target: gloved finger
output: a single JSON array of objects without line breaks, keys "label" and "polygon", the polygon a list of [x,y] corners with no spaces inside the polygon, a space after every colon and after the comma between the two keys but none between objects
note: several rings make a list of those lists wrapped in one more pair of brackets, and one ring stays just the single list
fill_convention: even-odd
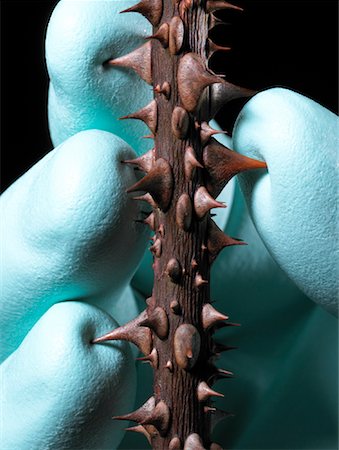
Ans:
[{"label": "gloved finger", "polygon": [[276,88],[259,93],[248,102],[240,113],[234,129],[233,140],[234,146],[237,151],[256,158],[262,158],[267,162],[268,170],[266,176],[248,172],[240,177],[243,191],[247,199],[250,212],[260,234],[271,254],[292,280],[312,299],[334,314],[337,312],[338,279],[337,274],[338,248],[336,234],[337,212],[337,177],[336,158],[338,121],[335,115],[310,99],[286,89]]},{"label": "gloved finger", "polygon": [[[149,140],[141,138],[151,132],[140,120],[130,120],[118,121],[119,117],[135,112],[149,103],[153,97],[151,87],[130,69],[110,66],[106,61],[130,53],[145,43],[145,37],[152,34],[151,24],[140,14],[118,14],[123,10],[135,4],[134,0],[86,1],[74,1],[62,0],[57,5],[52,15],[48,26],[46,40],[46,57],[48,72],[51,80],[49,94],[49,124],[52,140],[55,146],[79,131],[90,129],[102,129],[119,135],[139,153],[143,153],[150,148]],[[146,57],[138,65],[146,69],[149,62]]]},{"label": "gloved finger", "polygon": [[122,414],[131,410],[134,401],[136,382],[134,362],[128,347],[123,341],[117,341],[103,345],[90,344],[93,338],[118,325],[108,314],[95,307],[81,302],[64,302],[55,304],[43,315],[26,337],[20,346],[2,365],[3,394],[2,401],[2,429],[3,433],[2,448],[8,450],[65,448],[80,449],[116,449],[123,435],[124,422],[112,420],[112,416]]},{"label": "gloved finger", "polygon": [[134,170],[120,161],[134,156],[129,146],[119,138],[104,131],[93,130],[77,134],[50,153],[6,191],[1,198],[3,238],[2,259],[3,267],[0,324],[3,335],[3,357],[7,356],[17,347],[34,323],[57,301],[75,299],[97,298],[99,307],[101,296],[108,292],[118,298],[129,282],[145,249],[146,241],[146,227],[134,221],[140,216],[139,207],[124,191],[136,181]]}]

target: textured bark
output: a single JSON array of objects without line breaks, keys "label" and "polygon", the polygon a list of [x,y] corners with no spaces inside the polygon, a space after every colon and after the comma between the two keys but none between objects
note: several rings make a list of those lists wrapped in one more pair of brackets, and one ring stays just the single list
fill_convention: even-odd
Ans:
[{"label": "textured bark", "polygon": [[139,346],[154,369],[154,394],[139,410],[117,419],[135,420],[139,424],[130,430],[144,433],[154,449],[218,449],[218,445],[211,442],[211,419],[226,417],[227,413],[218,412],[210,406],[210,397],[223,395],[210,388],[219,377],[230,377],[231,373],[213,366],[215,354],[232,348],[213,342],[212,335],[216,327],[237,325],[227,322],[227,317],[215,310],[210,303],[210,266],[223,247],[244,243],[224,235],[213,222],[210,215],[210,208],[225,207],[214,199],[233,175],[244,170],[265,167],[264,163],[240,156],[215,141],[212,137],[216,132],[209,127],[208,122],[223,103],[236,97],[249,96],[251,92],[228,83],[208,69],[208,56],[216,51],[225,50],[212,43],[208,37],[209,28],[216,22],[212,12],[218,9],[240,9],[226,2],[209,0],[205,3],[191,0],[154,0],[140,3],[126,11],[143,13],[153,25],[153,35],[148,43],[130,54],[109,62],[110,64],[133,69],[154,88],[154,100],[143,109],[124,118],[143,120],[149,126],[154,138],[154,148],[144,156],[126,163],[135,164],[146,173],[145,177],[128,190],[145,192],[137,199],[149,202],[154,210],[145,221],[155,232],[151,249],[154,256],[154,283],[152,295],[147,301],[146,310],[134,321],[94,341],[99,342],[110,339],[126,339]]}]

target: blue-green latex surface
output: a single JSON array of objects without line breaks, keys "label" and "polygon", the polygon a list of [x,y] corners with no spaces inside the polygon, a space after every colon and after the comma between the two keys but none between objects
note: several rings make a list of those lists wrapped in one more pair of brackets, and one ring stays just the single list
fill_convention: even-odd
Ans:
[{"label": "blue-green latex surface", "polygon": [[[127,146],[111,134],[94,131],[77,135],[80,130],[95,128],[110,131],[125,139],[138,152],[144,151],[139,137],[148,130],[142,125],[114,121],[116,117],[135,111],[151,97],[151,88],[125,69],[102,70],[102,60],[131,51],[151,30],[146,21],[136,14],[117,15],[118,11],[131,5],[130,1],[61,1],[51,19],[47,36],[47,60],[51,80],[49,115],[52,137],[56,146],[70,136],[75,136],[31,170],[4,195],[5,210],[9,216],[6,263],[12,272],[4,305],[10,311],[5,322],[14,338],[7,338],[5,349],[9,353],[17,347],[28,330],[33,327],[19,348],[4,362],[8,396],[6,429],[15,449],[42,448],[117,448],[121,437],[121,424],[107,419],[112,415],[130,410],[135,386],[128,346],[121,353],[119,345],[87,347],[91,336],[113,327],[115,321],[95,306],[100,306],[121,323],[134,315],[137,305],[128,282],[139,261],[146,238],[131,220],[138,213],[116,185],[131,184],[132,171],[120,167],[112,155]],[[234,129],[234,145],[239,152],[265,159],[268,164],[268,174],[244,176],[241,181],[248,205],[262,239],[252,223],[238,185],[229,195],[230,214],[223,227],[228,234],[244,239],[250,246],[225,249],[214,264],[212,272],[212,298],[218,307],[243,327],[218,331],[218,340],[241,348],[223,355],[217,365],[235,371],[237,378],[215,385],[227,395],[217,405],[237,415],[216,427],[214,436],[224,447],[238,449],[303,449],[332,450],[337,447],[337,364],[338,342],[336,319],[309,299],[301,290],[320,304],[334,311],[336,237],[334,216],[336,175],[333,164],[337,126],[334,115],[309,100],[287,90],[269,90],[254,97],[244,108]],[[133,281],[134,286],[144,297],[150,294],[152,275],[149,262],[143,261]],[[138,368],[137,406],[151,393],[151,370],[143,366]],[[149,448],[144,438],[128,433],[119,449]],[[67,299],[76,300],[51,306],[56,302]],[[54,157],[57,169],[53,172],[50,167]],[[39,237],[39,227],[48,232]],[[325,242],[326,254],[319,250]],[[65,156],[55,158],[56,151]]]}]

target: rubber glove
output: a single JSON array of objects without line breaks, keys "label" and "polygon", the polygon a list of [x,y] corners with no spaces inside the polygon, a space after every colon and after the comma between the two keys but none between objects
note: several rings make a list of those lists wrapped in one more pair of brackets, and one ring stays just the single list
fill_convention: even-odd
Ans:
[{"label": "rubber glove", "polygon": [[153,97],[152,89],[132,70],[109,66],[105,63],[110,59],[125,55],[145,43],[145,37],[152,34],[151,24],[142,16],[134,13],[120,14],[120,12],[135,4],[134,0],[95,0],[87,1],[61,0],[53,11],[48,27],[46,38],[46,60],[50,81],[48,108],[49,127],[53,144],[57,146],[67,138],[80,131],[95,128],[112,132],[127,141],[138,154],[144,153],[152,144],[141,136],[150,134],[148,127],[138,120],[117,120],[121,117],[139,110],[151,101]]},{"label": "rubber glove", "polygon": [[135,298],[128,284],[144,251],[147,239],[144,228],[133,220],[139,215],[139,207],[126,194],[125,189],[136,181],[134,170],[120,162],[135,155],[129,146],[119,138],[105,131],[91,130],[77,134],[52,151],[7,190],[1,197],[2,225],[2,291],[0,321],[2,361],[2,431],[1,448],[8,450],[67,448],[116,448],[123,435],[124,423],[112,420],[112,416],[126,412],[133,408],[136,384],[135,364],[129,345],[119,342],[107,345],[91,345],[91,340],[135,316],[138,310]]}]

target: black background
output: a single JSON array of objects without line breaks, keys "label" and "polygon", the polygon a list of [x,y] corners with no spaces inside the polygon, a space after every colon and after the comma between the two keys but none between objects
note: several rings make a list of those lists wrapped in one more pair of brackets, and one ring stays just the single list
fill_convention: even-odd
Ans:
[{"label": "black background", "polygon": [[[229,54],[217,55],[211,62],[213,69],[226,74],[228,80],[240,85],[256,89],[264,89],[271,86],[282,86],[290,88],[312,98],[334,112],[338,111],[338,2],[334,0],[270,0],[260,1],[252,0],[246,1],[238,0],[233,3],[245,8],[245,12],[241,14],[234,12],[223,12],[219,15],[232,22],[232,26],[215,30],[214,40],[219,44],[232,45],[233,51]],[[46,107],[48,79],[44,61],[44,38],[48,20],[57,1],[26,1],[9,0],[1,2],[1,114],[2,172],[1,185],[2,191],[52,148],[48,133]]]}]

